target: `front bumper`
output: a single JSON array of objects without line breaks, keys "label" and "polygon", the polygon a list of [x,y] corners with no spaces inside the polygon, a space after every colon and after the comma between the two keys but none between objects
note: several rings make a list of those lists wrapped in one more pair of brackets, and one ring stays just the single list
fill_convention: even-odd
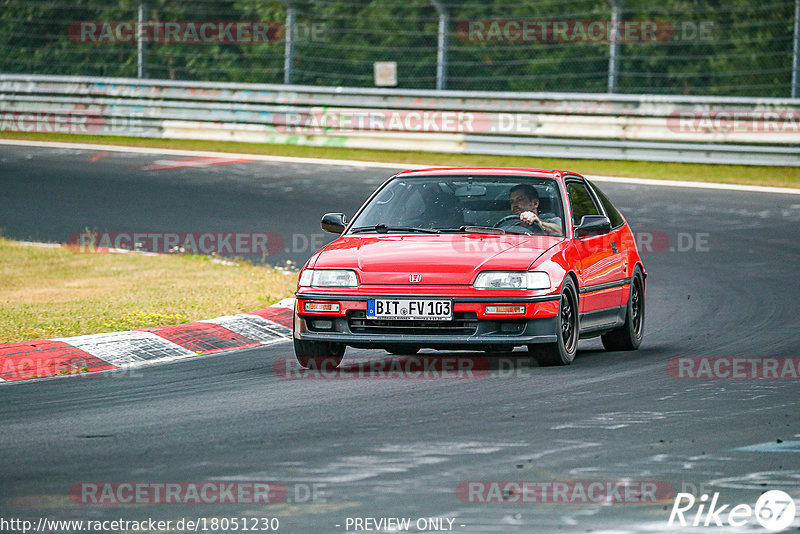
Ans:
[{"label": "front bumper", "polygon": [[[507,348],[538,343],[553,343],[557,341],[559,295],[535,296],[461,296],[425,295],[426,298],[445,298],[453,301],[454,320],[445,322],[439,321],[374,320],[366,318],[367,299],[372,298],[409,298],[409,295],[364,295],[297,292],[294,322],[294,337],[299,340],[334,342],[358,348],[382,348],[401,345],[440,349],[474,349],[482,347],[502,347]],[[525,314],[487,314],[485,307],[494,305],[525,305]],[[337,313],[304,311],[305,302],[339,303],[339,309]]]}]

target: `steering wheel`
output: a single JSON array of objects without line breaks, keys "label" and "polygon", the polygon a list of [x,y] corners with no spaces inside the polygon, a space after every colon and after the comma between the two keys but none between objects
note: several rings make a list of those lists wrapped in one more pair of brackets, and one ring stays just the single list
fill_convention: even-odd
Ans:
[{"label": "steering wheel", "polygon": [[[539,233],[540,231],[544,235],[544,231],[538,221],[533,224],[535,225],[528,226],[521,224],[520,215],[511,214],[504,217],[495,224],[493,228],[498,228],[508,221],[516,220],[516,225],[513,226],[519,226],[528,232],[532,234]],[[538,232],[534,230],[538,228]]]}]

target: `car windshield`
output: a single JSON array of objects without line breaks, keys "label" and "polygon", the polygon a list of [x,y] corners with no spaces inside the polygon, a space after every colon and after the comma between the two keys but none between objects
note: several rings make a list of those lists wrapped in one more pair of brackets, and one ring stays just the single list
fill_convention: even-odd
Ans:
[{"label": "car windshield", "polygon": [[[495,233],[553,235],[564,236],[562,200],[557,183],[554,179],[519,176],[500,176],[488,175],[424,176],[400,176],[390,181],[374,196],[350,225],[348,234],[367,233]],[[534,212],[543,223],[528,224],[520,220],[520,212]]]}]

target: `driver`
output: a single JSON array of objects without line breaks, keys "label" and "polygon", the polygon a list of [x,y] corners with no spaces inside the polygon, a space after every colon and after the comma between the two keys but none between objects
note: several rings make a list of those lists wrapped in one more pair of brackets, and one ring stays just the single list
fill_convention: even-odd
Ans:
[{"label": "driver", "polygon": [[536,188],[529,184],[519,184],[511,188],[509,195],[510,211],[515,215],[519,215],[520,222],[512,221],[514,225],[530,226],[536,223],[540,226],[545,233],[549,235],[561,235],[562,229],[562,220],[558,217],[552,217],[544,219],[540,218],[538,214],[538,208],[540,201]]}]

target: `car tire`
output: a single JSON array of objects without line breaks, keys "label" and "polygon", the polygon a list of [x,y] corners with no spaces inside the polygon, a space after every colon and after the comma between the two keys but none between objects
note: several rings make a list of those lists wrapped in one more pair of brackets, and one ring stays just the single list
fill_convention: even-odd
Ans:
[{"label": "car tire", "polygon": [[579,335],[579,314],[577,289],[571,277],[566,277],[562,285],[557,320],[558,327],[556,333],[557,343],[529,345],[529,349],[537,360],[540,366],[554,366],[569,365],[573,360],[577,351]]},{"label": "car tire", "polygon": [[390,346],[385,348],[386,352],[393,355],[412,355],[417,354],[422,347],[398,345]]},{"label": "car tire", "polygon": [[620,327],[605,334],[601,337],[604,348],[611,351],[637,350],[643,340],[645,312],[645,302],[644,279],[637,265],[631,279],[630,290],[626,312],[626,318],[624,324]]},{"label": "car tire", "polygon": [[301,367],[309,369],[337,369],[342,360],[346,347],[344,344],[315,341],[306,341],[294,339],[294,348],[296,358]]}]

